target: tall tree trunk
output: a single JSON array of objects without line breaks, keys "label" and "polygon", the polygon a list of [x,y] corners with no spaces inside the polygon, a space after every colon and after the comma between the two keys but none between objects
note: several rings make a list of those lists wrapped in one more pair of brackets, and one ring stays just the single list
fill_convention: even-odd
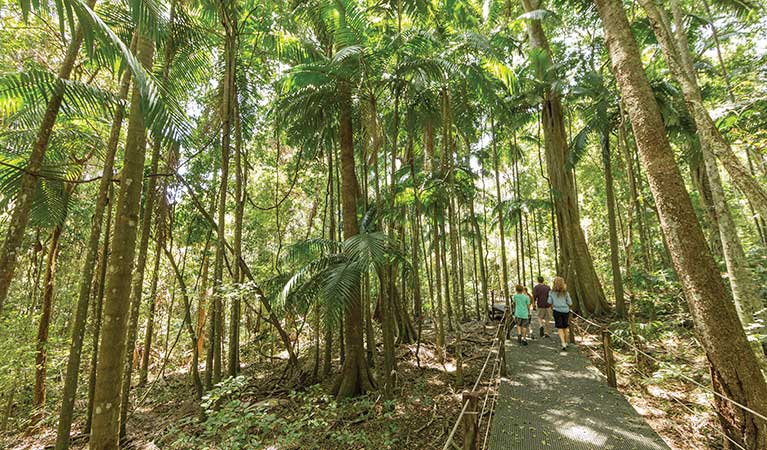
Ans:
[{"label": "tall tree trunk", "polygon": [[616,222],[614,185],[612,170],[609,132],[605,132],[601,137],[602,159],[605,175],[605,186],[608,217],[612,277],[616,306],[616,314],[621,318],[625,317],[625,298],[620,263],[620,256],[617,227]]},{"label": "tall tree trunk", "polygon": [[44,288],[41,312],[36,340],[35,363],[35,382],[33,402],[34,411],[32,418],[32,426],[36,425],[43,417],[46,397],[46,376],[47,372],[48,340],[51,319],[57,258],[60,240],[64,227],[63,221],[54,227],[46,260],[46,267],[44,281]]},{"label": "tall tree trunk", "polygon": [[[122,78],[119,94],[121,101],[116,108],[113,119],[98,192],[91,224],[90,233],[83,264],[81,268],[77,302],[75,308],[71,333],[71,341],[62,396],[62,402],[57,429],[55,450],[65,450],[69,448],[69,444],[74,405],[76,399],[82,350],[94,278],[94,274],[98,253],[104,214],[109,198],[109,193],[113,175],[115,155],[118,145],[125,109],[122,102],[127,99],[131,76],[130,71],[126,70]],[[134,38],[130,48],[134,49],[136,39]],[[108,223],[111,219],[110,213],[106,219]]]},{"label": "tall tree trunk", "polygon": [[[346,309],[344,324],[345,337],[345,357],[341,375],[335,383],[333,390],[337,398],[341,399],[372,391],[375,385],[366,361],[363,342],[363,321],[359,290],[359,281],[358,279]],[[339,118],[339,137],[341,153],[340,159],[342,187],[340,194],[342,203],[344,239],[348,239],[358,234],[359,230],[357,215],[357,196],[358,188],[355,170],[352,112],[351,86],[348,81],[340,80],[338,84]]]},{"label": "tall tree trunk", "polygon": [[[2,310],[16,268],[18,256],[30,214],[35,195],[39,175],[57,116],[63,101],[65,86],[64,81],[69,79],[74,67],[84,37],[78,25],[70,41],[64,58],[59,69],[55,86],[47,101],[46,107],[25,169],[21,176],[19,193],[15,202],[3,244],[0,250],[0,265],[3,269],[0,273],[0,312]],[[95,4],[95,0],[86,0],[87,5],[92,8]]]},{"label": "tall tree trunk", "polygon": [[[232,97],[235,129],[235,208],[234,239],[233,243],[235,260],[242,259],[242,230],[244,207],[244,168],[242,164],[242,138],[240,116],[235,79],[232,88],[235,92]],[[230,321],[228,359],[228,375],[235,378],[240,370],[240,350],[241,297],[239,293],[232,298],[230,314]],[[234,282],[239,285],[243,281],[239,264],[235,264],[233,270]]]},{"label": "tall tree trunk", "polygon": [[419,187],[416,176],[415,161],[413,147],[413,136],[411,131],[408,136],[407,158],[410,170],[410,174],[414,184],[414,209],[411,213],[411,218],[410,222],[411,226],[412,250],[413,282],[413,317],[419,324],[422,319],[422,301],[419,257],[421,242],[420,218],[422,214],[422,208],[419,195]]},{"label": "tall tree trunk", "polygon": [[217,235],[218,239],[216,249],[214,267],[214,294],[210,319],[210,352],[213,358],[212,366],[205,367],[209,372],[212,368],[212,380],[214,384],[220,382],[222,369],[223,307],[223,282],[226,245],[226,205],[229,177],[229,165],[232,123],[232,109],[234,66],[235,43],[231,29],[233,25],[228,17],[230,13],[223,5],[221,13],[223,19],[226,37],[224,44],[225,71],[222,83],[221,120],[222,124],[221,139],[221,175],[218,204]]},{"label": "tall tree trunk", "polygon": [[[767,411],[767,386],[747,340],[706,243],[665,133],[665,128],[642,64],[638,47],[632,33],[621,2],[617,0],[594,0],[602,20],[613,71],[626,104],[638,145],[640,154],[660,216],[662,228],[671,251],[672,260],[684,288],[697,331],[710,363],[714,389],[722,395],[765,415]],[[727,435],[749,450],[767,448],[767,425],[754,416],[727,401],[717,397],[715,401],[720,421]]]},{"label": "tall tree trunk", "polygon": [[[111,234],[113,220],[114,190],[110,184],[109,190],[104,239],[98,263],[98,269],[94,278],[93,300],[94,308],[92,321],[93,323],[93,347],[91,356],[88,389],[88,404],[84,429],[85,433],[90,435],[94,408],[97,367],[103,312],[103,302],[105,291],[106,273],[108,266],[108,258],[111,247]],[[67,446],[69,441],[69,435],[66,436]]]},{"label": "tall tree trunk", "polygon": [[480,229],[475,211],[474,199],[473,198],[469,200],[470,212],[470,218],[473,228],[477,247],[479,268],[480,272],[480,278],[483,301],[486,308],[491,306],[489,303],[487,275],[483,246],[483,235]]},{"label": "tall tree trunk", "polygon": [[148,380],[148,367],[150,363],[150,354],[153,340],[155,311],[158,300],[157,292],[159,281],[159,270],[162,257],[162,248],[164,245],[164,233],[160,231],[162,224],[162,220],[158,220],[157,230],[158,234],[156,245],[154,253],[155,257],[150,284],[150,294],[148,300],[148,307],[143,348],[139,374],[139,385],[142,386],[146,384]]},{"label": "tall tree trunk", "polygon": [[[233,243],[235,260],[239,261],[242,257],[242,226],[245,200],[243,196],[244,190],[242,156],[242,134],[237,90],[236,60],[238,40],[238,30],[236,17],[228,19],[227,37],[231,42],[228,47],[230,54],[228,58],[231,66],[230,83],[231,106],[234,124],[235,144],[235,210],[234,239]],[[230,312],[230,321],[228,359],[228,376],[235,377],[240,371],[240,333],[241,311],[241,299],[239,293],[232,298]],[[233,269],[233,281],[239,285],[243,281],[239,264],[235,264]]]},{"label": "tall tree trunk", "polygon": [[506,307],[507,314],[510,314],[511,308],[511,301],[509,293],[508,268],[506,252],[505,232],[504,211],[503,213],[502,203],[500,177],[500,164],[498,151],[497,147],[494,118],[491,117],[491,126],[493,154],[493,162],[495,179],[496,197],[496,204],[498,219],[498,225],[500,237],[501,271],[501,289]]},{"label": "tall tree trunk", "polygon": [[[123,364],[126,352],[126,330],[130,304],[130,287],[134,256],[143,180],[143,171],[146,149],[146,134],[139,90],[134,86],[132,95],[127,136],[115,225],[113,249],[108,262],[104,316],[101,344],[99,349],[92,429],[89,447],[93,450],[111,450],[117,448],[119,439],[120,391],[123,380]],[[150,69],[154,50],[152,41],[139,29],[138,46],[138,57],[145,68]]]},{"label": "tall tree trunk", "polygon": [[[328,179],[328,201],[329,205],[328,236],[330,241],[336,241],[336,203],[334,199],[334,165],[333,150],[331,146],[327,151]],[[330,374],[332,370],[332,347],[334,328],[330,321],[326,321],[324,349],[323,362],[323,378],[327,378]]]},{"label": "tall tree trunk", "polygon": [[[433,291],[436,295],[437,338],[436,339],[436,346],[438,357],[440,363],[444,362],[445,329],[444,320],[442,289],[441,260],[441,238],[439,230],[439,221],[438,208],[435,201],[432,207],[432,245],[434,253],[434,264],[435,270]],[[434,128],[431,123],[427,123],[424,134],[427,163],[425,169],[430,171],[433,179],[437,178],[439,174],[435,159],[434,146]]]},{"label": "tall tree trunk", "polygon": [[644,272],[648,273],[652,270],[652,266],[649,253],[649,248],[650,242],[645,223],[645,211],[643,207],[644,202],[640,201],[639,188],[635,168],[633,153],[628,138],[629,132],[623,105],[623,100],[619,104],[620,123],[618,131],[626,167],[626,172],[629,185],[630,202],[633,210],[636,214],[636,223],[639,234],[639,242],[643,268]]},{"label": "tall tree trunk", "polygon": [[[138,325],[144,282],[144,270],[147,260],[149,239],[151,231],[152,219],[154,215],[154,205],[157,176],[151,176],[147,182],[146,197],[140,234],[140,239],[135,266],[138,269],[133,272],[133,278],[131,286],[130,305],[125,356],[121,392],[120,433],[121,438],[127,436],[126,422],[130,403],[129,397],[133,370],[133,353],[137,339]],[[155,175],[158,171],[160,147],[159,142],[155,142],[151,155],[150,174]]]},{"label": "tall tree trunk", "polygon": [[693,159],[690,163],[690,173],[692,183],[699,195],[702,209],[704,210],[702,221],[709,234],[709,245],[716,260],[723,260],[723,255],[721,237],[719,231],[719,226],[714,203],[711,192],[710,184],[705,165],[701,157]]},{"label": "tall tree trunk", "polygon": [[[573,288],[576,297],[575,302],[588,313],[599,314],[609,309],[600,281],[595,270],[580,222],[577,199],[572,171],[567,169],[568,147],[564,124],[563,111],[559,94],[547,86],[543,93],[542,118],[544,133],[544,144],[549,178],[555,193],[554,198],[563,264],[562,270],[573,275],[568,281]],[[528,20],[527,25],[531,48],[544,52],[548,60],[552,59],[547,38],[539,20]],[[540,8],[538,0],[522,0],[525,9],[528,13]]]},{"label": "tall tree trunk", "polygon": [[176,262],[171,250],[167,248],[163,245],[162,250],[164,252],[176,278],[178,285],[181,290],[185,309],[184,314],[184,322],[183,324],[186,328],[190,341],[190,345],[192,352],[192,359],[190,365],[190,370],[192,382],[195,388],[196,399],[201,399],[203,392],[203,387],[199,371],[199,348],[197,344],[197,338],[194,326],[192,322],[191,305],[187,287],[183,277],[183,273]]}]

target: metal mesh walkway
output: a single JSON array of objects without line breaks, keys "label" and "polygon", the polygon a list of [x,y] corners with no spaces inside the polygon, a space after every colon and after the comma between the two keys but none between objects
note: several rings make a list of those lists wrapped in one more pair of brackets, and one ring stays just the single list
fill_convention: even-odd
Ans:
[{"label": "metal mesh walkway", "polygon": [[518,346],[515,340],[507,341],[508,378],[502,380],[496,409],[492,424],[489,448],[493,450],[519,449],[576,450],[613,449],[618,450],[669,450],[669,448],[617,390],[609,387],[603,377],[575,347],[570,346],[567,352],[561,352],[552,339],[544,338],[533,341],[526,347]]}]

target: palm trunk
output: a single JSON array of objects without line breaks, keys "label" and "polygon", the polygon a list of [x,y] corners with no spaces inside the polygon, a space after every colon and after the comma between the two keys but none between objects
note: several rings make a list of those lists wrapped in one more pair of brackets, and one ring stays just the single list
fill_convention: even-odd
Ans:
[{"label": "palm trunk", "polygon": [[190,341],[190,345],[192,352],[192,359],[190,365],[192,382],[195,388],[196,399],[201,399],[203,392],[203,387],[199,371],[199,351],[195,329],[192,321],[191,306],[187,287],[183,277],[183,273],[179,268],[171,251],[163,245],[162,249],[175,275],[178,285],[181,290],[185,309],[184,314],[184,322]]},{"label": "palm trunk", "polygon": [[607,205],[610,246],[611,265],[615,300],[616,304],[616,314],[621,318],[625,317],[625,298],[623,286],[623,280],[620,265],[620,253],[618,245],[618,235],[616,223],[614,186],[611,161],[609,134],[606,133],[601,136],[602,158],[605,174],[605,186]]},{"label": "palm trunk", "polygon": [[[328,234],[329,240],[336,241],[336,203],[334,199],[334,166],[333,149],[328,147],[327,152],[328,176],[328,197],[329,209]],[[323,378],[327,378],[332,371],[332,347],[334,328],[327,320],[325,331],[325,336],[323,362]]]},{"label": "palm trunk", "polygon": [[[105,220],[106,224],[104,236],[104,240],[99,258],[96,275],[94,281],[93,297],[94,307],[92,322],[93,322],[93,348],[91,356],[88,389],[88,404],[84,429],[85,433],[90,434],[92,422],[95,397],[96,380],[96,376],[103,311],[103,302],[105,286],[108,257],[110,251],[111,233],[113,218],[114,193],[111,184],[109,190],[107,211]],[[67,433],[66,440],[68,446],[69,437]]]},{"label": "palm trunk", "polygon": [[35,382],[33,403],[34,411],[30,425],[34,426],[43,418],[46,396],[46,380],[48,352],[47,348],[52,309],[57,256],[58,255],[60,238],[64,227],[63,221],[54,227],[46,261],[46,268],[44,282],[44,289],[41,314],[37,333],[35,357]]},{"label": "palm trunk", "polygon": [[[94,277],[94,272],[98,254],[101,230],[113,175],[115,155],[117,149],[125,110],[122,102],[127,98],[131,79],[130,71],[126,71],[121,81],[119,97],[122,101],[117,106],[114,115],[98,192],[91,224],[89,239],[84,259],[79,283],[78,298],[75,309],[71,334],[71,341],[62,396],[62,404],[59,416],[55,446],[55,450],[68,450],[74,405],[76,399],[82,350]],[[107,221],[112,219],[108,214]],[[133,49],[136,38],[131,46]]]},{"label": "palm trunk", "polygon": [[[148,380],[148,367],[150,363],[150,354],[153,340],[154,324],[154,319],[157,301],[157,291],[159,280],[159,270],[162,257],[162,248],[164,244],[164,237],[162,232],[158,237],[154,253],[155,259],[150,284],[150,293],[148,301],[148,312],[146,322],[145,335],[139,374],[139,385],[142,386],[146,384]],[[158,224],[158,229],[163,225]]]},{"label": "palm trunk", "polygon": [[[138,222],[143,181],[143,171],[146,149],[146,132],[138,87],[134,87],[132,94],[128,130],[125,147],[125,152],[115,225],[113,249],[108,262],[104,316],[101,344],[99,350],[92,430],[90,442],[90,450],[110,450],[118,448],[120,407],[120,391],[123,380],[123,365],[126,353],[126,327],[129,313],[130,287],[137,233],[136,226]],[[147,70],[151,67],[154,48],[152,41],[139,30],[138,47],[138,58]]]},{"label": "palm trunk", "polygon": [[[217,226],[217,242],[214,266],[214,294],[210,317],[210,336],[209,351],[212,355],[212,366],[205,367],[209,372],[212,368],[212,383],[217,383],[221,380],[222,368],[223,308],[223,291],[224,259],[226,248],[225,234],[226,230],[226,206],[229,177],[229,166],[232,120],[232,92],[234,72],[234,45],[230,29],[233,25],[225,20],[224,24],[226,35],[224,52],[225,64],[225,70],[222,87],[221,119],[222,123],[221,140],[221,176],[219,192]],[[223,11],[222,16],[226,17],[229,12]]]},{"label": "palm trunk", "polygon": [[491,306],[489,303],[487,274],[484,255],[482,234],[480,229],[475,211],[474,199],[470,199],[469,203],[470,209],[470,218],[474,231],[476,241],[480,274],[480,281],[484,305],[487,307]]},{"label": "palm trunk", "polygon": [[495,180],[497,213],[498,215],[498,225],[500,237],[501,271],[501,290],[506,306],[507,315],[511,310],[511,302],[509,292],[508,269],[506,251],[504,215],[502,205],[500,177],[500,165],[495,132],[495,123],[493,118],[491,118],[492,145],[493,149],[493,160]]},{"label": "palm trunk", "polygon": [[[432,244],[434,251],[434,264],[435,270],[433,291],[436,295],[437,338],[436,347],[438,359],[440,363],[444,362],[445,329],[444,322],[441,270],[441,238],[439,230],[439,224],[438,209],[436,203],[432,207],[432,233],[433,235]],[[427,170],[430,169],[432,178],[436,178],[439,172],[436,165],[434,150],[434,129],[432,123],[427,123],[425,130],[425,147],[428,165]]]},{"label": "palm trunk", "polygon": [[408,135],[408,152],[407,157],[410,169],[410,173],[414,184],[414,210],[411,214],[412,263],[413,269],[413,315],[415,320],[420,323],[422,319],[422,308],[421,285],[419,256],[421,243],[420,216],[422,215],[422,211],[416,175],[413,147],[413,138],[411,132]]},{"label": "palm trunk", "polygon": [[[665,128],[651,89],[642,66],[639,50],[633,36],[621,2],[617,0],[595,0],[602,21],[614,74],[624,98],[639,148],[641,161],[645,169],[661,220],[661,226],[669,246],[675,268],[680,277],[701,342],[710,363],[714,390],[763,415],[767,413],[767,386],[747,340],[706,243],[665,133]],[[727,436],[749,450],[767,448],[767,425],[754,416],[718,397],[715,401],[720,421]]]},{"label": "palm trunk", "polygon": [[[365,358],[362,327],[363,322],[358,280],[355,290],[352,294],[346,310],[344,323],[345,339],[345,357],[341,375],[335,383],[333,391],[338,399],[350,397],[372,391],[375,385]],[[357,196],[358,188],[355,167],[353,133],[351,87],[347,81],[341,80],[338,85],[340,142],[341,154],[340,158],[342,187],[340,194],[342,203],[344,239],[347,239],[359,233],[359,226],[357,220]]]},{"label": "palm trunk", "polygon": [[[234,19],[230,25],[232,36],[228,37],[233,41],[229,46],[232,69],[231,68],[231,98],[235,137],[235,216],[233,245],[234,249],[234,260],[239,261],[242,257],[242,228],[244,208],[244,199],[243,195],[244,189],[244,169],[242,163],[242,137],[235,68],[236,64],[237,38],[237,23]],[[239,350],[240,344],[241,298],[237,295],[232,298],[230,313],[230,321],[228,359],[228,376],[235,377],[240,371],[240,354]],[[233,282],[238,283],[243,282],[239,264],[235,264],[233,268]]]}]

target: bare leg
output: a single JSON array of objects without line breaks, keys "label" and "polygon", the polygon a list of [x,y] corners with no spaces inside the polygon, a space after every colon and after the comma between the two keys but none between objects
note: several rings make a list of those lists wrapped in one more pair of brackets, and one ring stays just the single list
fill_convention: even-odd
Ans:
[{"label": "bare leg", "polygon": [[560,328],[559,327],[558,332],[560,339],[562,348],[566,348],[567,344],[567,334],[566,336],[567,330],[565,329]]}]

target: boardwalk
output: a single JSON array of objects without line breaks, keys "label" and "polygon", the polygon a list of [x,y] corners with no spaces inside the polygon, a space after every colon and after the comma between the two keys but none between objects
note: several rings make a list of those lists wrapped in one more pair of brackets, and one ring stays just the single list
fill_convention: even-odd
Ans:
[{"label": "boardwalk", "polygon": [[502,379],[497,407],[492,424],[489,448],[493,450],[539,450],[593,450],[600,449],[631,450],[669,450],[669,448],[619,392],[607,385],[603,377],[577,349],[571,346],[566,353],[561,353],[550,339],[537,339],[525,348],[517,345],[516,340],[508,341],[508,379]]}]

